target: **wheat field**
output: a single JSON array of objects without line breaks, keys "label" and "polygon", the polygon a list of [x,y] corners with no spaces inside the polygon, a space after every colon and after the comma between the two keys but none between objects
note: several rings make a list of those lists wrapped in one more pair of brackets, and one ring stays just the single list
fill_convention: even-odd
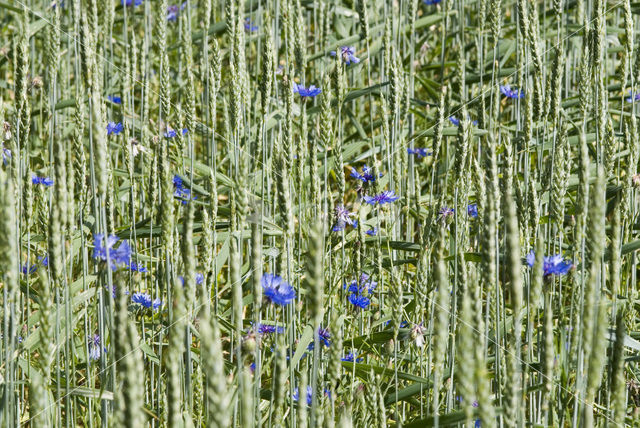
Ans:
[{"label": "wheat field", "polygon": [[624,0],[197,0],[171,4],[166,0],[1,0],[0,5],[0,295],[0,427],[14,427],[640,427],[640,287],[638,281],[640,158],[640,3]]}]

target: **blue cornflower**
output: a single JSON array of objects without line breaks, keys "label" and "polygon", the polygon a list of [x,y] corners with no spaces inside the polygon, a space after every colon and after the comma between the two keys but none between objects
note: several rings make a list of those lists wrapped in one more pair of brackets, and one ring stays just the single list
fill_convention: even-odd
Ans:
[{"label": "blue cornflower", "polygon": [[34,175],[32,177],[32,184],[36,185],[41,184],[47,187],[51,187],[54,183],[53,179],[52,179],[48,177],[41,177]]},{"label": "blue cornflower", "polygon": [[[88,336],[88,342],[89,358],[93,360],[99,360],[102,352],[101,339],[97,333],[92,336]],[[105,353],[107,348],[104,348]]]},{"label": "blue cornflower", "polygon": [[523,90],[513,89],[512,89],[510,85],[501,85],[500,88],[501,93],[507,97],[512,99],[523,98],[525,94]]},{"label": "blue cornflower", "polygon": [[336,225],[331,229],[335,232],[344,230],[345,226],[348,225],[355,227],[357,226],[357,221],[350,218],[353,214],[346,209],[344,205],[340,205],[335,208],[336,216]]},{"label": "blue cornflower", "polygon": [[134,304],[137,304],[147,308],[150,308],[152,305],[152,301],[151,296],[147,293],[146,293],[137,292],[132,295],[131,300]]},{"label": "blue cornflower", "polygon": [[[163,134],[165,138],[173,138],[177,136],[177,132],[173,129],[169,127],[167,127],[167,131]],[[183,135],[187,134],[188,130],[185,128],[183,128],[182,131],[182,135]]]},{"label": "blue cornflower", "polygon": [[121,104],[122,102],[121,98],[120,96],[110,95],[106,97],[108,98],[107,99],[112,102],[116,104]]},{"label": "blue cornflower", "polygon": [[426,148],[407,148],[407,153],[411,155],[411,154],[415,155],[419,158],[425,157],[426,156],[431,155],[431,152],[428,152]]},{"label": "blue cornflower", "polygon": [[324,329],[320,327],[318,330],[318,334],[319,338],[323,343],[325,346],[329,347],[330,345],[330,335],[329,330],[328,328],[324,328]]},{"label": "blue cornflower", "polygon": [[[204,275],[201,273],[196,273],[195,276],[195,281],[197,285],[201,285],[204,280]],[[184,287],[184,280],[183,276],[178,276],[178,278],[181,282],[181,283]]]},{"label": "blue cornflower", "polygon": [[[21,266],[21,272],[25,275],[30,275],[37,271],[37,263],[30,266],[29,267],[28,263]],[[43,256],[45,257],[38,256],[37,258],[41,263],[43,266],[48,267],[48,256]]]},{"label": "blue cornflower", "polygon": [[129,266],[130,270],[136,272],[143,273],[147,273],[148,271],[148,269],[144,266],[142,264],[138,264],[135,262],[131,262]]},{"label": "blue cornflower", "polygon": [[118,265],[125,265],[129,266],[131,257],[131,249],[127,240],[122,242],[118,249],[112,248],[119,239],[116,235],[112,235],[105,239],[104,234],[94,234],[94,247],[93,258],[105,261],[109,259],[112,270],[116,270]]},{"label": "blue cornflower", "polygon": [[[402,321],[399,326],[399,328],[403,328],[409,325],[407,321]],[[384,325],[385,327],[389,325],[391,322],[391,320],[389,320],[384,323]]]},{"label": "blue cornflower", "polygon": [[4,147],[4,144],[2,144],[2,152],[3,164],[5,164],[6,166],[7,160],[12,158],[12,154],[11,150]]},{"label": "blue cornflower", "polygon": [[[350,176],[366,183],[372,182],[376,180],[376,178],[371,168],[366,165],[362,166],[362,173],[359,173],[356,169],[352,167]],[[382,173],[378,176],[382,177]]]},{"label": "blue cornflower", "polygon": [[[557,254],[553,256],[545,256],[543,259],[543,270],[544,276],[555,275],[566,275],[573,265],[570,260],[564,260],[561,254]],[[532,249],[531,252],[526,256],[526,260],[529,267],[533,267],[535,262],[535,253]]]},{"label": "blue cornflower", "polygon": [[107,127],[106,125],[107,135],[117,135],[124,131],[123,130],[123,125],[122,123],[108,122]]},{"label": "blue cornflower", "polygon": [[245,31],[249,32],[253,32],[257,31],[259,27],[257,26],[252,25],[251,20],[248,18],[246,18],[244,22],[244,27]]},{"label": "blue cornflower", "polygon": [[133,5],[135,7],[140,6],[143,2],[143,0],[121,0],[121,5],[126,6],[131,6]]},{"label": "blue cornflower", "polygon": [[176,21],[180,10],[180,7],[177,5],[172,5],[167,7],[167,20],[170,21]]},{"label": "blue cornflower", "polygon": [[[449,119],[452,124],[456,126],[459,126],[460,124],[460,120],[454,116],[450,116]],[[472,125],[477,126],[478,122],[477,120],[473,120],[472,123]],[[470,118],[469,119],[470,121]]]},{"label": "blue cornflower", "polygon": [[455,215],[454,214],[455,210],[446,206],[444,206],[439,212],[439,213],[443,219],[444,218]]},{"label": "blue cornflower", "polygon": [[[306,389],[307,389],[307,400],[306,400],[308,405],[312,405],[312,401],[313,389],[309,384]],[[292,397],[294,401],[298,401],[299,397],[298,388],[297,386],[295,389]],[[331,398],[331,393],[328,389],[324,389],[324,393],[327,397]]]},{"label": "blue cornflower", "polygon": [[191,195],[191,189],[185,187],[182,179],[178,175],[174,175],[173,181],[174,187],[174,196],[182,199],[181,204],[186,205],[190,199],[197,199],[197,197]]},{"label": "blue cornflower", "polygon": [[377,286],[377,282],[370,280],[370,276],[366,273],[362,273],[360,277],[359,282],[354,280],[348,285],[348,287],[346,283],[342,287],[350,293],[362,294],[366,291],[368,293],[375,289]]},{"label": "blue cornflower", "polygon": [[383,191],[381,194],[372,196],[363,196],[366,203],[373,205],[377,204],[382,205],[386,203],[390,203],[394,202],[400,198],[395,195],[394,191]]},{"label": "blue cornflower", "polygon": [[370,304],[370,299],[364,296],[356,294],[352,294],[348,296],[348,298],[349,302],[355,306],[360,308],[362,309],[366,309]]},{"label": "blue cornflower", "polygon": [[[318,336],[320,341],[324,346],[329,347],[330,345],[330,334],[328,328],[324,328],[324,329],[320,327],[319,329],[318,327]],[[314,348],[315,342],[312,341],[308,346],[307,350],[313,350]]]},{"label": "blue cornflower", "polygon": [[423,0],[423,3],[426,5],[434,5],[438,4],[443,0]]},{"label": "blue cornflower", "polygon": [[30,266],[28,264],[24,264],[23,266],[22,264],[21,270],[24,275],[30,275],[36,272],[37,268],[37,266],[38,265],[34,264]]},{"label": "blue cornflower", "polygon": [[153,308],[151,309],[156,310],[162,305],[162,301],[158,298],[152,301],[151,296],[147,293],[142,293],[138,292],[133,294],[131,299],[134,304],[138,304],[146,308]]},{"label": "blue cornflower", "polygon": [[468,215],[473,218],[477,218],[478,216],[478,208],[476,203],[474,203],[468,205],[467,210]]},{"label": "blue cornflower", "polygon": [[320,88],[318,88],[314,85],[312,85],[307,88],[294,82],[294,84],[293,89],[294,93],[298,93],[301,97],[314,97],[318,95],[322,92]]},{"label": "blue cornflower", "polygon": [[284,332],[284,327],[266,324],[259,323],[261,324],[258,324],[257,332],[260,334],[270,334],[277,333],[279,334]]},{"label": "blue cornflower", "polygon": [[262,278],[262,284],[264,296],[271,302],[278,305],[285,306],[295,299],[296,293],[292,286],[286,282],[279,276],[268,273],[265,273]]},{"label": "blue cornflower", "polygon": [[634,94],[630,89],[629,94],[629,98],[628,96],[625,100],[629,103],[631,103],[635,101],[640,101],[640,93]]},{"label": "blue cornflower", "polygon": [[196,273],[195,278],[196,283],[197,285],[201,285],[204,280],[204,275],[201,273]]},{"label": "blue cornflower", "polygon": [[368,230],[365,233],[370,236],[376,236],[378,232],[378,228],[376,227],[373,228]]},{"label": "blue cornflower", "polygon": [[[312,399],[313,389],[309,384],[307,387],[307,404],[310,405],[312,404]],[[297,402],[299,400],[299,396],[298,387],[296,387],[292,396],[293,400]]]},{"label": "blue cornflower", "polygon": [[[340,49],[340,53],[345,64],[349,65],[352,63],[356,64],[360,62],[360,59],[355,56],[355,48],[351,46],[341,46]],[[330,53],[331,57],[336,55],[336,51],[331,51]]]},{"label": "blue cornflower", "polygon": [[362,360],[362,358],[357,358],[355,354],[352,352],[350,352],[341,359],[342,361],[351,362],[361,362]]}]

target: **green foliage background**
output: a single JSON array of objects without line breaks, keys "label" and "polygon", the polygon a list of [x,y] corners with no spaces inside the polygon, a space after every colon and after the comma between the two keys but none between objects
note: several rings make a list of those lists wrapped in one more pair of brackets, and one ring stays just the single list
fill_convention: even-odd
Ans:
[{"label": "green foliage background", "polygon": [[[341,427],[504,426],[640,426],[640,404],[637,257],[640,174],[638,17],[640,4],[625,1],[436,0],[191,0],[172,6],[165,0],[0,0],[0,117],[3,163],[0,169],[0,271],[2,331],[0,349],[0,425],[44,427],[237,426]],[[114,235],[131,245],[131,258],[110,269],[113,247],[109,262],[96,257],[97,234]],[[279,307],[263,295],[265,273],[277,274],[297,291],[295,300]],[[383,205],[366,200],[390,190],[400,199]],[[136,304],[134,293],[147,293],[157,308]],[[316,97],[301,97],[297,85],[322,89]],[[364,303],[358,308],[350,299],[352,281]],[[352,177],[367,165],[370,180]],[[33,181],[33,177],[50,177],[50,185]],[[120,122],[122,132],[106,132]]]}]

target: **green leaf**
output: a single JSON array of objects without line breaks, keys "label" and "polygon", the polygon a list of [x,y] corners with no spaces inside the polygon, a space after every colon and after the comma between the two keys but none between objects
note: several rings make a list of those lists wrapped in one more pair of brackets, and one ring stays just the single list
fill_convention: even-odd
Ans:
[{"label": "green leaf", "polygon": [[342,361],[342,366],[349,370],[353,370],[355,368],[356,373],[363,379],[368,379],[369,374],[371,371],[382,376],[393,376],[397,375],[399,379],[430,385],[430,380],[413,374],[400,371],[396,371],[392,368],[384,367],[361,363],[357,363],[346,361]]},{"label": "green leaf", "polygon": [[314,332],[312,326],[306,326],[300,339],[291,363],[294,368],[298,363],[307,349],[309,345],[314,339]]}]

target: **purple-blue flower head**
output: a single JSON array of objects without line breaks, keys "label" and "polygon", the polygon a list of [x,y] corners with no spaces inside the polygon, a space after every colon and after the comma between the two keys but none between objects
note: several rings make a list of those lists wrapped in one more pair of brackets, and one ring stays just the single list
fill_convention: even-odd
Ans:
[{"label": "purple-blue flower head", "polygon": [[378,232],[378,230],[377,226],[366,231],[365,233],[370,236],[376,236]]},{"label": "purple-blue flower head", "polygon": [[356,354],[352,353],[354,352],[350,352],[341,359],[341,361],[350,362],[355,362],[357,363],[362,361],[362,358],[357,358]]},{"label": "purple-blue flower head", "polygon": [[37,270],[37,266],[36,264],[32,264],[30,267],[28,264],[24,264],[23,266],[22,264],[21,270],[24,275],[30,275],[36,272]]},{"label": "purple-blue flower head", "polygon": [[4,148],[4,144],[2,144],[2,152],[3,164],[5,164],[6,166],[7,161],[12,158],[12,154],[11,150],[5,147]]},{"label": "purple-blue flower head", "polygon": [[626,102],[631,103],[635,101],[640,101],[640,93],[633,94],[633,93],[630,89],[629,93],[629,97],[625,98]]},{"label": "purple-blue flower head", "polygon": [[[456,126],[459,126],[460,124],[460,120],[454,116],[450,116],[449,119],[452,124]],[[473,120],[472,122],[470,118],[467,118],[470,120],[473,126],[477,126],[478,123],[477,120]]]},{"label": "purple-blue flower head", "polygon": [[370,299],[361,295],[355,294],[350,294],[348,297],[349,302],[355,306],[362,309],[366,309],[370,304]]},{"label": "purple-blue flower head", "polygon": [[[352,46],[341,46],[340,49],[340,54],[343,60],[346,65],[350,65],[352,63],[356,64],[360,62],[360,59],[355,56],[355,48]],[[331,57],[336,55],[336,51],[331,51],[330,53]]]},{"label": "purple-blue flower head", "polygon": [[444,218],[449,217],[454,215],[455,210],[446,206],[444,206],[439,212],[440,215]]},{"label": "purple-blue flower head", "polygon": [[286,282],[279,276],[268,273],[265,273],[262,278],[262,285],[265,298],[274,304],[284,306],[292,302],[296,298],[296,293],[292,286]]},{"label": "purple-blue flower head", "polygon": [[171,5],[167,7],[167,20],[170,21],[176,21],[181,8],[177,5]]},{"label": "purple-blue flower head", "polygon": [[[173,138],[177,136],[177,132],[173,129],[169,127],[167,127],[167,131],[163,134],[165,138]],[[186,135],[188,131],[188,129],[184,128],[182,130],[182,135]]]},{"label": "purple-blue flower head", "polygon": [[[101,338],[97,333],[92,336],[88,336],[88,341],[89,359],[96,360],[100,359],[101,354],[102,350],[101,343]],[[106,351],[106,348],[103,349]]]},{"label": "purple-blue flower head", "polygon": [[371,205],[375,205],[377,204],[382,205],[386,203],[392,203],[398,200],[400,197],[395,195],[394,191],[384,191],[378,195],[370,196],[364,196],[365,202]]},{"label": "purple-blue flower head", "polygon": [[469,204],[467,208],[467,213],[470,217],[475,218],[479,217],[478,216],[478,208],[476,203],[472,203],[474,204]]},{"label": "purple-blue flower head", "polygon": [[[28,263],[21,266],[21,272],[25,275],[30,275],[37,271],[38,266],[37,263],[31,265],[30,267]],[[37,257],[38,261],[40,261],[43,266],[47,267],[48,265],[48,256],[45,255],[44,257]]]},{"label": "purple-blue flower head", "polygon": [[[329,347],[330,347],[330,335],[329,330],[330,329],[326,328],[319,327],[317,331],[319,340],[324,346]],[[308,345],[307,349],[309,350],[313,350],[314,348],[315,342],[313,341]]]},{"label": "purple-blue flower head", "polygon": [[426,5],[435,5],[441,3],[442,0],[423,0],[423,3]]},{"label": "purple-blue flower head", "polygon": [[[313,390],[312,388],[309,384],[307,387],[307,398],[306,400],[308,405],[312,405],[312,398]],[[292,396],[293,400],[297,402],[299,399],[299,394],[298,387],[296,387]]]},{"label": "purple-blue flower head", "polygon": [[43,185],[47,187],[51,187],[54,183],[53,179],[52,179],[48,177],[41,177],[34,175],[32,177],[32,184],[37,185]]},{"label": "purple-blue flower head", "polygon": [[126,6],[131,6],[133,5],[135,7],[140,6],[143,2],[143,0],[121,0],[121,5]]},{"label": "purple-blue flower head", "polygon": [[[204,275],[201,273],[196,273],[195,276],[195,281],[197,285],[201,285],[204,280]],[[182,276],[178,276],[178,278],[183,286],[184,286],[184,277]]]},{"label": "purple-blue flower head", "polygon": [[[562,254],[558,254],[551,256],[545,256],[543,259],[543,270],[544,276],[555,275],[563,275],[567,274],[573,265],[571,261],[563,259]],[[533,267],[535,262],[535,253],[532,249],[531,252],[527,255],[526,260],[529,267]]]},{"label": "purple-blue flower head", "polygon": [[318,336],[320,341],[322,341],[325,346],[329,347],[330,345],[330,336],[329,329],[327,328],[321,328],[321,326],[318,330]]},{"label": "purple-blue flower head", "polygon": [[146,293],[137,292],[132,295],[131,300],[134,304],[137,304],[147,308],[150,308],[152,305],[152,300],[150,295]]},{"label": "purple-blue flower head", "polygon": [[276,333],[280,334],[284,332],[284,327],[266,324],[259,323],[261,324],[258,324],[257,332],[262,335],[267,334],[271,334]]},{"label": "purple-blue flower head", "polygon": [[121,104],[122,102],[121,98],[120,96],[110,95],[106,98],[110,101],[115,104]]},{"label": "purple-blue flower head", "polygon": [[131,299],[134,304],[140,305],[146,308],[153,308],[151,309],[156,310],[162,305],[162,301],[158,298],[153,301],[148,293],[142,293],[138,292],[133,294]]},{"label": "purple-blue flower head", "polygon": [[192,196],[190,188],[185,187],[182,179],[178,175],[174,175],[173,181],[174,187],[174,196],[178,197],[178,198],[182,199],[181,204],[186,205],[189,200],[194,200],[198,198],[196,196]]},{"label": "purple-blue flower head", "polygon": [[136,272],[142,273],[146,273],[149,271],[148,270],[145,266],[141,264],[137,264],[136,262],[131,262],[129,266],[130,270]]},{"label": "purple-blue flower head", "polygon": [[377,282],[372,281],[368,275],[363,273],[358,283],[354,280],[347,286],[345,283],[344,287],[349,292],[348,299],[351,304],[358,308],[365,309],[369,306],[371,302],[367,295],[377,286]]},{"label": "purple-blue flower head", "polygon": [[298,93],[301,97],[314,97],[318,95],[322,92],[320,88],[318,88],[314,85],[312,85],[307,88],[294,82],[293,87],[293,89],[294,93]]},{"label": "purple-blue flower head", "polygon": [[[359,173],[356,169],[352,167],[350,176],[366,183],[374,182],[376,179],[372,169],[366,165],[362,166],[362,173]],[[378,175],[382,178],[382,173]]]},{"label": "purple-blue flower head", "polygon": [[116,270],[119,265],[125,265],[129,266],[131,257],[131,249],[127,240],[123,241],[117,249],[113,248],[119,238],[113,234],[105,239],[104,234],[94,234],[94,247],[93,258],[104,261],[109,260],[112,270]]},{"label": "purple-blue flower head", "polygon": [[123,125],[122,123],[108,122],[107,127],[106,125],[107,135],[116,135],[120,134],[123,130]]},{"label": "purple-blue flower head", "polygon": [[258,30],[258,26],[254,26],[249,18],[246,18],[244,22],[244,28],[246,32],[254,32]]},{"label": "purple-blue flower head", "polygon": [[350,218],[353,214],[346,209],[343,205],[338,205],[335,210],[336,216],[336,223],[332,229],[334,232],[341,231],[348,225],[355,227],[357,226],[357,221]]},{"label": "purple-blue flower head", "polygon": [[419,158],[422,158],[432,154],[425,148],[407,148],[407,153],[411,155],[415,155]]},{"label": "purple-blue flower head", "polygon": [[500,88],[501,93],[508,98],[516,99],[519,98],[523,98],[525,94],[523,90],[516,89],[512,89],[510,85],[501,85]]},{"label": "purple-blue flower head", "polygon": [[342,287],[350,293],[361,294],[365,293],[369,293],[377,287],[377,282],[371,280],[369,275],[363,272],[360,277],[359,281],[354,280],[347,286],[346,282]]}]

